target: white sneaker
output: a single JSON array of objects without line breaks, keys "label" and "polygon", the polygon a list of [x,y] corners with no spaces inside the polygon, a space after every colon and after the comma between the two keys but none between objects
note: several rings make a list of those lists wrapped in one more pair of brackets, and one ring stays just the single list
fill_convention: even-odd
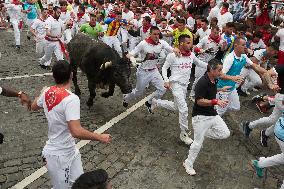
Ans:
[{"label": "white sneaker", "polygon": [[182,142],[183,141],[186,145],[188,145],[192,144],[193,140],[189,137],[188,133],[184,132],[183,130],[180,134],[180,138]]},{"label": "white sneaker", "polygon": [[196,175],[196,172],[193,168],[193,167],[188,166],[184,160],[183,165],[187,173],[188,174],[192,176]]}]

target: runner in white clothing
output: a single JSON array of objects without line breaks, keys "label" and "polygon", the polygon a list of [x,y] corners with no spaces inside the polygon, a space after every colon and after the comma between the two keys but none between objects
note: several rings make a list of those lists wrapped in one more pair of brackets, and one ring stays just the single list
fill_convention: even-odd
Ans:
[{"label": "runner in white clothing", "polygon": [[[192,65],[194,63],[199,66],[206,69],[208,64],[198,59],[190,50],[192,46],[190,36],[184,34],[179,36],[178,40],[179,42],[179,48],[181,52],[181,56],[177,57],[174,53],[169,54],[166,59],[166,61],[162,68],[162,73],[164,80],[164,84],[165,88],[171,89],[174,97],[174,102],[166,100],[157,99],[153,99],[152,106],[152,111],[156,107],[162,107],[174,111],[179,110],[179,123],[181,131],[180,138],[185,144],[189,145],[192,143],[192,139],[189,138],[188,133],[189,128],[188,127],[188,109],[186,99],[187,87],[189,83]],[[169,67],[171,71],[171,75],[169,79],[167,76],[167,71]]]},{"label": "runner in white clothing", "polygon": [[66,28],[63,22],[59,19],[61,12],[60,8],[56,6],[53,10],[54,10],[53,15],[48,17],[49,18],[45,21],[46,25],[46,37],[45,35],[46,43],[45,53],[44,55],[40,60],[40,61],[39,65],[43,68],[45,69],[49,67],[50,65],[53,52],[54,52],[57,59],[58,60],[63,60],[64,56],[63,55],[63,50],[64,46],[62,41],[63,32]]},{"label": "runner in white clothing", "polygon": [[[168,52],[172,52],[173,48],[166,42],[162,40],[159,40],[160,33],[160,29],[156,26],[152,26],[150,30],[150,37],[147,38],[139,43],[127,56],[133,64],[136,64],[136,59],[133,57],[141,54],[143,60],[142,64],[138,67],[136,75],[137,75],[136,87],[132,91],[132,92],[124,96],[123,107],[127,107],[129,102],[143,95],[144,92],[151,82],[157,89],[154,95],[155,98],[158,99],[162,97],[166,91],[163,84],[163,79],[157,67],[159,60],[159,56],[163,49]],[[152,98],[145,103],[147,107],[149,112],[152,113],[151,108]]]},{"label": "runner in white clothing", "polygon": [[44,54],[44,49],[46,45],[46,39],[45,41],[46,31],[46,26],[45,22],[48,17],[48,11],[45,7],[41,13],[41,17],[35,20],[31,26],[30,31],[33,36],[34,36],[36,43],[36,52],[38,56],[38,57],[42,57]]},{"label": "runner in white clothing", "polygon": [[20,44],[21,46],[20,39],[20,30],[22,22],[22,18],[21,14],[22,10],[22,6],[19,0],[13,0],[11,4],[7,4],[5,5],[5,9],[7,9],[7,12],[10,18],[10,21],[13,27],[15,40],[16,45],[16,49],[20,49]]},{"label": "runner in white clothing", "polygon": [[80,101],[78,97],[70,91],[72,80],[71,65],[65,61],[59,61],[53,66],[52,71],[56,85],[43,89],[39,97],[36,98],[32,104],[31,108],[35,111],[43,108],[48,122],[48,139],[42,153],[46,164],[53,188],[54,189],[70,189],[75,180],[83,173],[81,158],[81,156],[78,150],[75,146],[75,138],[89,140],[97,140],[108,144],[112,137],[108,134],[99,134],[91,132],[83,128],[80,123]]}]

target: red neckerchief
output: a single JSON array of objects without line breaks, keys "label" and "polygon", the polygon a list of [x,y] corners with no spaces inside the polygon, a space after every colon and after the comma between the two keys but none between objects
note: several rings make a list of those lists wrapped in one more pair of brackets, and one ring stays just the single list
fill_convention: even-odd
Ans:
[{"label": "red neckerchief", "polygon": [[222,15],[223,15],[228,12],[228,8],[225,8],[223,7],[220,12],[221,14]]},{"label": "red neckerchief", "polygon": [[166,16],[167,16],[167,12],[163,12],[163,15]]},{"label": "red neckerchief", "polygon": [[61,13],[66,13],[67,11],[67,9],[63,10],[61,7]]},{"label": "red neckerchief", "polygon": [[53,14],[53,10],[49,10],[48,13],[48,15],[52,16]]},{"label": "red neckerchief", "polygon": [[188,13],[188,17],[192,17],[193,18],[192,14]]},{"label": "red neckerchief", "polygon": [[79,13],[78,11],[77,16],[78,20],[79,20],[83,17],[85,13]]},{"label": "red neckerchief", "polygon": [[201,27],[201,23],[198,23],[197,25],[197,29],[200,29]]},{"label": "red neckerchief", "polygon": [[17,5],[21,5],[22,3],[18,1],[13,1],[13,4]]},{"label": "red neckerchief", "polygon": [[66,90],[62,88],[60,88],[56,86],[51,86],[49,90],[45,92],[45,102],[49,113],[49,111],[50,111],[62,101],[62,100],[70,95],[70,93]]},{"label": "red neckerchief", "polygon": [[143,33],[146,33],[148,30],[152,25],[149,23],[150,24],[143,25],[142,28]]},{"label": "red neckerchief", "polygon": [[161,42],[158,42],[160,41],[156,42],[150,37],[149,37],[145,39],[146,42],[152,45],[157,45]]},{"label": "red neckerchief", "polygon": [[220,36],[214,37],[210,34],[209,37],[211,39],[216,43],[219,44],[219,43],[221,39],[221,37]]},{"label": "red neckerchief", "polygon": [[180,51],[183,57],[184,56],[190,56],[191,55],[191,51]]}]

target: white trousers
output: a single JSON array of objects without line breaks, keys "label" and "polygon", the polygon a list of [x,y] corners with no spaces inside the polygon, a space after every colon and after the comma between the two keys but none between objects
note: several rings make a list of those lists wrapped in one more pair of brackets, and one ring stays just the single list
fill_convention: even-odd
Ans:
[{"label": "white trousers", "polygon": [[187,85],[183,85],[176,82],[172,82],[174,83],[171,83],[171,88],[174,99],[174,102],[172,101],[157,99],[156,104],[157,102],[157,107],[162,107],[172,111],[174,111],[178,110],[179,112],[179,123],[181,131],[185,131],[188,130],[188,109],[186,99],[187,89]]},{"label": "white trousers", "polygon": [[267,128],[265,132],[265,135],[268,136],[272,135],[274,131],[274,126],[277,121],[281,116],[282,115],[282,111],[278,108],[275,106],[270,116],[268,117],[263,117],[257,120],[250,122],[249,127],[250,128],[252,129],[259,126],[271,126]]},{"label": "white trousers", "polygon": [[46,159],[47,163],[46,165],[53,187],[53,189],[71,189],[72,186],[76,179],[82,174],[83,174],[83,169],[82,165],[81,156],[78,150],[75,150],[77,151],[73,154],[67,156],[65,155],[52,155],[45,153],[43,153],[43,155]]},{"label": "white trousers", "polygon": [[229,137],[230,136],[230,132],[226,124],[223,120],[219,115],[215,116],[209,116],[197,115],[199,116],[194,116],[192,119],[192,124],[194,132],[194,140],[190,147],[188,157],[185,162],[187,164],[191,167],[192,167],[199,152],[202,147],[205,136],[206,137],[213,139],[224,139]]},{"label": "white trousers", "polygon": [[43,56],[45,51],[44,51],[46,44],[46,40],[44,39],[36,39],[36,52],[40,58],[41,57]]},{"label": "white trousers", "polygon": [[[259,160],[258,164],[260,168],[264,168],[273,166],[278,165],[283,165],[284,163],[284,142],[280,140],[276,137],[275,138],[280,148],[282,153],[269,157],[260,157]],[[283,182],[280,189],[284,189],[284,180]]]},{"label": "white trousers", "polygon": [[162,77],[157,68],[151,71],[147,71],[139,67],[136,73],[136,85],[135,89],[132,90],[132,92],[124,96],[124,99],[127,103],[137,98],[142,96],[144,94],[145,90],[149,85],[151,83],[156,89],[155,93],[154,94],[149,100],[149,101],[147,102],[152,103],[152,98],[159,99],[163,96],[166,91],[166,90],[164,87],[164,82]]},{"label": "white trousers", "polygon": [[245,79],[245,81],[241,88],[242,88],[243,91],[247,91],[252,89],[252,88],[256,86],[260,86],[262,84],[262,80],[258,74],[252,69],[244,68],[243,70],[242,68],[241,77],[242,75]]},{"label": "white trousers", "polygon": [[200,78],[205,74],[206,70],[207,69],[197,66],[195,68],[195,79],[192,85],[192,90],[191,88],[190,96],[193,96],[194,98],[195,94],[195,87]]},{"label": "white trousers", "polygon": [[216,98],[220,100],[228,100],[228,105],[224,107],[217,106],[217,113],[221,116],[228,110],[239,111],[240,109],[240,103],[238,94],[236,89],[232,90],[234,91],[226,92],[221,92],[221,91],[217,93]]},{"label": "white trousers", "polygon": [[20,45],[20,35],[19,22],[21,21],[17,20],[11,20],[11,23],[13,27],[14,32],[14,36],[16,45]]},{"label": "white trousers", "polygon": [[102,36],[102,41],[109,46],[115,49],[122,58],[122,54],[121,43],[118,38],[117,36],[104,36],[103,38]]},{"label": "white trousers", "polygon": [[54,52],[57,59],[57,61],[62,60],[63,60],[64,56],[63,58],[63,51],[62,53],[60,45],[58,41],[47,41],[46,39],[46,45],[45,52],[44,56],[40,59],[40,64],[42,64],[46,66],[50,66],[52,56],[53,52]]}]

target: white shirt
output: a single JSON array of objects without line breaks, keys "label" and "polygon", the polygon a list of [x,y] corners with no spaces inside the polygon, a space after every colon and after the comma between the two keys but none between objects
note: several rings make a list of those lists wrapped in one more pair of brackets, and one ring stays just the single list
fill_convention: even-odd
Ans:
[{"label": "white shirt", "polygon": [[79,27],[82,27],[80,26],[86,23],[90,22],[90,18],[88,14],[86,13],[81,17],[83,18],[78,19],[80,18],[76,18],[76,23],[77,23]]},{"label": "white shirt", "polygon": [[218,19],[220,12],[220,10],[218,6],[216,5],[215,7],[211,9],[207,18],[208,21],[210,22],[212,18],[216,17]]},{"label": "white shirt", "polygon": [[159,44],[157,45],[153,45],[148,43],[144,40],[143,40],[128,54],[130,54],[134,56],[141,55],[142,60],[144,60],[147,54],[153,54],[155,57],[155,59],[151,60],[146,60],[141,64],[140,68],[145,69],[152,69],[156,68],[159,61],[160,53],[163,51],[161,50],[165,50],[168,52],[172,52],[173,48],[166,42],[163,40],[159,40]]},{"label": "white shirt", "polygon": [[122,19],[124,19],[128,21],[132,20],[133,18],[134,20],[134,13],[131,11],[126,12],[128,13],[122,12]]},{"label": "white shirt", "polygon": [[166,26],[166,28],[164,29],[160,27],[159,27],[161,32],[163,36],[163,40],[165,40],[168,44],[172,44],[172,39],[174,38],[170,36],[168,37],[164,36],[168,33],[172,33],[173,31],[173,30],[170,26]]},{"label": "white shirt", "polygon": [[150,27],[145,34],[143,31],[143,25],[140,29],[140,34],[141,40],[143,40],[147,38],[148,36],[149,38],[150,32]]},{"label": "white shirt", "polygon": [[230,12],[226,12],[226,13],[222,15],[220,14],[218,18],[218,26],[221,28],[225,27],[228,22],[233,22],[233,16]]},{"label": "white shirt", "polygon": [[[52,155],[67,155],[75,151],[75,140],[72,136],[68,127],[68,121],[75,120],[80,120],[80,101],[78,96],[67,90],[63,90],[63,95],[59,95],[54,92],[56,90],[50,90],[50,87],[48,87],[39,98],[37,102],[38,106],[43,108],[48,122],[48,140],[43,150],[45,152]],[[61,98],[58,96],[65,96],[62,100],[56,101]]]},{"label": "white shirt", "polygon": [[46,35],[46,24],[44,20],[40,19],[36,19],[31,26],[31,28],[35,30],[37,34],[36,39],[43,39]]},{"label": "white shirt", "polygon": [[250,47],[252,50],[257,49],[262,49],[266,48],[266,46],[262,39],[260,39],[258,43],[251,42]]},{"label": "white shirt", "polygon": [[64,31],[64,22],[63,24],[62,20],[58,19],[58,20],[55,19],[51,16],[49,16],[45,22],[46,24],[46,30],[47,28],[50,32],[52,36],[61,36],[63,31]]},{"label": "white shirt", "polygon": [[236,56],[235,52],[234,51],[232,52],[226,56],[226,58],[224,60],[222,72],[225,74],[229,71],[233,64],[235,58],[238,59],[245,58],[246,60],[246,66],[250,66],[253,65],[253,62],[248,58],[246,54],[242,54],[241,57]]},{"label": "white shirt", "polygon": [[201,54],[198,55],[198,58],[203,61],[206,62],[210,61],[213,57],[214,58],[220,47],[224,41],[222,40],[221,39],[219,43],[217,43],[214,41],[208,36],[202,38],[196,46],[197,47],[206,51],[206,50],[210,52],[205,52]]},{"label": "white shirt", "polygon": [[277,35],[280,39],[280,43],[279,50],[283,51],[284,53],[284,28],[281,28],[281,30],[280,28],[276,34],[276,37]]},{"label": "white shirt", "polygon": [[0,86],[0,94],[2,94],[3,90],[2,86],[1,88]]},{"label": "white shirt", "polygon": [[199,36],[199,41],[205,37],[206,36],[210,35],[211,33],[211,29],[207,28],[208,29],[204,31],[202,28],[199,28],[196,33],[197,36]]},{"label": "white shirt", "polygon": [[59,19],[60,19],[64,22],[62,23],[65,23],[71,19],[71,12],[69,11],[65,11],[67,12],[61,12]]},{"label": "white shirt", "polygon": [[[189,83],[191,72],[192,64],[194,63],[198,66],[202,67],[203,68],[207,68],[207,64],[196,57],[194,53],[193,54],[192,52],[190,56],[183,56],[177,57],[174,53],[170,53],[167,57],[165,62],[162,68],[162,75],[164,79],[165,82],[177,82],[184,85],[188,85]],[[167,71],[169,67],[171,71],[171,75],[169,79],[167,76]]]},{"label": "white shirt", "polygon": [[194,30],[195,20],[193,17],[189,16],[187,19],[187,25],[190,29],[192,32]]}]

